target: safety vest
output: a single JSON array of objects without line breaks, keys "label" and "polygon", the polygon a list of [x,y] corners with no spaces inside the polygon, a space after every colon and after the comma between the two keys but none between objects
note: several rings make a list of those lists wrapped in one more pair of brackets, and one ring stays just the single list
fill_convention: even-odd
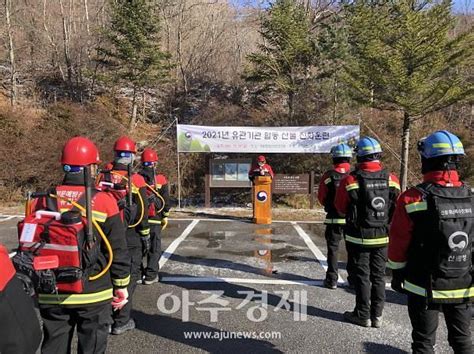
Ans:
[{"label": "safety vest", "polygon": [[459,187],[447,187],[432,183],[424,183],[416,187],[423,195],[422,200],[405,205],[406,212],[414,222],[413,240],[410,246],[407,257],[405,289],[415,294],[427,297],[431,302],[438,303],[449,302],[453,303],[465,301],[474,295],[471,272],[472,268],[472,241],[474,234],[473,194],[467,186],[463,185]]},{"label": "safety vest", "polygon": [[334,224],[345,225],[345,218],[341,218],[338,213],[334,205],[334,202],[337,189],[339,186],[341,181],[348,173],[342,173],[335,170],[329,170],[326,175],[327,177],[324,182],[328,190],[325,202],[324,210],[327,212],[325,224]]},{"label": "safety vest", "polygon": [[377,247],[386,246],[389,240],[388,234],[390,195],[389,173],[385,170],[371,172],[362,170],[358,170],[353,173],[357,180],[357,183],[345,186],[351,201],[348,214],[346,216],[347,227],[345,237],[346,241],[366,247]]}]

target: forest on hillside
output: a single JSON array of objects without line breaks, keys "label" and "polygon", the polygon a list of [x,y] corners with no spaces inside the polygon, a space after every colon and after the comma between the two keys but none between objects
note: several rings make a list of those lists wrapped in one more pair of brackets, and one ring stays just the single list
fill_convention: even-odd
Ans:
[{"label": "forest on hillside", "polygon": [[[62,145],[71,136],[86,135],[98,143],[104,162],[112,158],[112,142],[120,135],[129,134],[143,145],[156,148],[160,157],[160,169],[170,177],[172,187],[176,187],[177,169],[175,122],[208,125],[284,126],[340,124],[361,124],[361,134],[374,136],[382,142],[384,163],[397,174],[401,173],[402,183],[413,185],[419,181],[419,162],[415,147],[417,140],[436,129],[449,129],[463,140],[468,156],[463,162],[462,176],[474,184],[474,60],[474,18],[467,2],[465,11],[453,11],[451,1],[417,0],[274,0],[267,3],[220,0],[2,0],[0,8],[1,55],[0,60],[0,200],[17,201],[26,190],[45,188],[62,177],[58,159]],[[268,155],[276,171],[288,173],[316,172],[318,176],[331,163],[327,155]],[[201,193],[206,166],[204,154],[180,154],[183,194],[190,197]]]}]

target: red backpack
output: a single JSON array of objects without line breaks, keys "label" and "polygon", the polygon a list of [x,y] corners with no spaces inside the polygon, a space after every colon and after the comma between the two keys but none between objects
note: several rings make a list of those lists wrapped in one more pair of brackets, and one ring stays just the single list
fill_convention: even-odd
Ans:
[{"label": "red backpack", "polygon": [[[46,210],[39,210],[30,214],[18,223],[19,248],[17,254],[13,259],[18,271],[28,276],[32,281],[34,287],[42,293],[53,293],[57,292],[72,293],[82,293],[85,279],[88,275],[87,270],[97,262],[100,242],[96,242],[92,248],[87,247],[86,228],[86,220],[79,211],[74,209],[61,213],[57,209],[57,202],[50,197],[46,195],[47,206]],[[57,259],[57,268],[53,269],[48,268],[47,264],[37,265],[39,260]],[[84,205],[83,197],[77,203]]]}]

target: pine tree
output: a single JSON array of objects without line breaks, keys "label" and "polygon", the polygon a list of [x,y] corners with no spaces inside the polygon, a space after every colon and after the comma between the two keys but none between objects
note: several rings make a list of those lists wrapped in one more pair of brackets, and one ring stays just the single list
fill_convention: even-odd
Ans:
[{"label": "pine tree", "polygon": [[315,53],[315,47],[311,32],[311,24],[306,8],[293,0],[276,0],[261,18],[261,26],[260,33],[264,42],[259,47],[259,52],[250,54],[248,58],[252,65],[245,78],[250,81],[263,82],[287,95],[288,99],[288,114],[290,121],[293,119],[295,95],[299,86],[309,77],[309,70],[313,62]]},{"label": "pine tree", "polygon": [[346,65],[346,80],[350,85],[355,98],[376,108],[400,111],[403,115],[401,182],[402,189],[406,189],[407,179],[410,127],[411,123],[431,112],[437,111],[473,95],[473,84],[467,80],[466,70],[473,60],[473,33],[472,28],[465,32],[454,36],[449,32],[454,28],[455,19],[451,13],[451,2],[447,0],[440,2],[429,0],[387,0],[383,1],[369,0],[357,0],[345,5],[347,20],[351,60]]},{"label": "pine tree", "polygon": [[167,76],[169,69],[167,62],[169,54],[160,50],[160,26],[158,14],[155,13],[153,4],[148,0],[111,0],[110,4],[112,11],[110,24],[104,33],[109,45],[98,49],[99,54],[103,55],[102,63],[109,67],[112,78],[116,83],[124,83],[131,86],[133,90],[132,103],[132,110],[130,122],[130,130],[135,127],[137,119],[137,109],[138,105],[137,98],[145,88],[154,86]]}]

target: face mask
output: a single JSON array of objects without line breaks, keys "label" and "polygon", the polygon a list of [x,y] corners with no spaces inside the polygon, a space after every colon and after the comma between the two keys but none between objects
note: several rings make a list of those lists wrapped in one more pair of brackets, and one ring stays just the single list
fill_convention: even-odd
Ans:
[{"label": "face mask", "polygon": [[264,162],[258,162],[259,167],[260,166],[263,166],[264,164]]},{"label": "face mask", "polygon": [[134,154],[130,152],[116,152],[116,155],[115,160],[117,163],[125,165],[132,164],[134,160]]}]

